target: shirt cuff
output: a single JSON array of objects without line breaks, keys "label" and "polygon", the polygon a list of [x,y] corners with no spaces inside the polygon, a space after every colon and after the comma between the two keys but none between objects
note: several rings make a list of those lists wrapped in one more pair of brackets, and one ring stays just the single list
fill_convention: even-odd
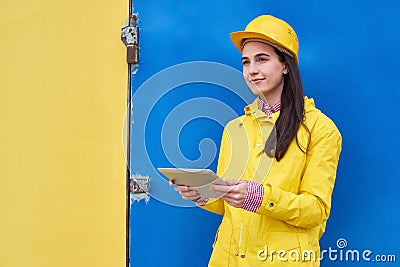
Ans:
[{"label": "shirt cuff", "polygon": [[207,203],[209,199],[207,198],[205,198],[201,197],[197,200],[193,202],[198,206],[203,206]]},{"label": "shirt cuff", "polygon": [[248,189],[246,197],[243,203],[241,208],[251,212],[256,212],[260,207],[262,203],[264,193],[264,189],[262,185],[256,182],[245,180],[248,184]]}]

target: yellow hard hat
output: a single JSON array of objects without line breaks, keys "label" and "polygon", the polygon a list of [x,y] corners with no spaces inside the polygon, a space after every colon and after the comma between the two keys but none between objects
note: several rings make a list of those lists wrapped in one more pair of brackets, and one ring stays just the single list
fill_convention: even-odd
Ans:
[{"label": "yellow hard hat", "polygon": [[277,48],[277,49],[290,55],[298,62],[298,53],[299,45],[297,36],[293,28],[289,24],[282,20],[270,15],[261,15],[250,22],[246,27],[244,31],[234,32],[230,34],[231,39],[235,46],[241,51],[243,47],[244,41],[247,39],[261,39],[265,41],[269,44]]}]

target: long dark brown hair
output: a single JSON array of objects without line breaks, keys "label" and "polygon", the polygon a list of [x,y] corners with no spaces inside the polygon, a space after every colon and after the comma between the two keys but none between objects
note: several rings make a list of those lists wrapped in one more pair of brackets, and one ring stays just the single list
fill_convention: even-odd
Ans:
[{"label": "long dark brown hair", "polygon": [[[274,47],[274,49],[278,56],[280,61],[286,65],[289,71],[284,76],[284,85],[281,98],[281,107],[280,114],[275,124],[274,129],[267,140],[265,146],[265,151],[268,156],[275,157],[277,161],[280,161],[284,156],[291,142],[295,137],[298,148],[304,153],[308,153],[308,146],[311,138],[310,131],[304,123],[304,93],[301,78],[300,71],[296,62],[292,57],[280,51]],[[308,135],[308,143],[305,145],[299,142],[297,134],[300,126],[304,127]]]}]

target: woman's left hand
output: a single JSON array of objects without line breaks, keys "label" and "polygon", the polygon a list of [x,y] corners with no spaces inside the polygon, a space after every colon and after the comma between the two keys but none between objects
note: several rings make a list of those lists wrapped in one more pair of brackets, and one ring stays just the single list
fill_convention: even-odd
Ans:
[{"label": "woman's left hand", "polygon": [[226,179],[225,181],[226,185],[221,185],[213,184],[211,185],[210,190],[219,196],[229,204],[234,207],[239,208],[241,208],[245,199],[247,195],[248,189],[248,183],[245,181],[241,180],[235,181],[237,180]]}]

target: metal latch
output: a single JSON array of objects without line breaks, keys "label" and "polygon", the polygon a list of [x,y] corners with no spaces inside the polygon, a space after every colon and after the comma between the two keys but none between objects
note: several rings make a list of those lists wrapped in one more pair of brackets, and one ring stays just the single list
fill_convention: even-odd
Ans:
[{"label": "metal latch", "polygon": [[150,180],[149,176],[145,176],[138,174],[136,174],[130,177],[130,193],[138,194],[139,193],[144,193],[149,194]]},{"label": "metal latch", "polygon": [[132,64],[139,64],[139,35],[138,18],[137,14],[134,14],[130,15],[129,19],[127,19],[125,27],[121,29],[121,39],[127,48],[127,63]]}]

